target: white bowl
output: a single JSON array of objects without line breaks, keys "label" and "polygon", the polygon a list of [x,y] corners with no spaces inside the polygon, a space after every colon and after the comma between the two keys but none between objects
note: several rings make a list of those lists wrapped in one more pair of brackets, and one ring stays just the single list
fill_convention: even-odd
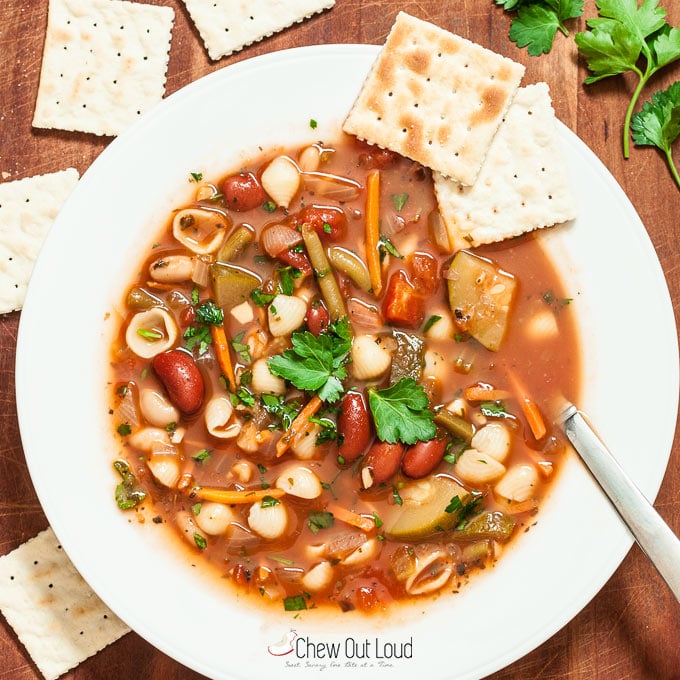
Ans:
[{"label": "white bowl", "polygon": [[[117,323],[115,313],[123,282],[131,280],[140,249],[148,248],[169,210],[190,196],[189,172],[219,175],[266,148],[334,138],[376,53],[376,47],[343,45],[305,48],[270,54],[224,68],[172,95],[111,144],[86,172],[54,224],[36,266],[20,322],[16,370],[17,402],[23,444],[35,487],[51,525],[74,564],[100,597],[135,631],[176,660],[212,678],[302,678],[318,676],[319,665],[339,680],[350,670],[355,678],[478,678],[499,669],[538,646],[574,616],[612,575],[632,543],[631,537],[576,457],[569,459],[534,528],[516,542],[499,563],[462,592],[424,607],[397,608],[388,618],[362,618],[357,612],[331,616],[309,611],[297,615],[247,608],[216,579],[208,579],[182,559],[171,537],[158,527],[131,524],[113,501],[115,445],[109,429],[105,391],[109,344]],[[650,499],[657,494],[670,454],[678,402],[678,357],[677,336],[669,294],[651,243],[635,211],[606,169],[575,135],[561,125],[560,134],[579,205],[579,217],[572,224],[546,231],[544,238],[578,310],[584,355],[585,385],[582,405],[620,462]],[[268,649],[287,634],[294,639],[291,654],[275,657]],[[640,310],[644,310],[644,343],[639,340]]]}]

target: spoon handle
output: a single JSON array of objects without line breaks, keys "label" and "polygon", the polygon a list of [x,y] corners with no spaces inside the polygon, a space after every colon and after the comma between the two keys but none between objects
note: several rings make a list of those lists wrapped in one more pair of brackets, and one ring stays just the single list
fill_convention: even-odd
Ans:
[{"label": "spoon handle", "polygon": [[680,540],[635,485],[594,432],[584,417],[573,405],[569,405],[562,415],[562,426],[568,438],[612,503],[630,530],[638,544],[656,568],[675,596],[680,603]]}]

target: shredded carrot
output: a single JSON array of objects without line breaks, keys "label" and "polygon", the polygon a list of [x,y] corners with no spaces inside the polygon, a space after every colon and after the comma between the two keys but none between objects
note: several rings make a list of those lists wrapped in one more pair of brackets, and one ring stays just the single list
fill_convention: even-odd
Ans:
[{"label": "shredded carrot", "polygon": [[309,418],[316,414],[323,402],[318,395],[314,395],[306,405],[302,408],[289,427],[283,434],[276,444],[276,456],[279,457],[283,455],[292,443],[294,439],[310,428]]},{"label": "shredded carrot", "polygon": [[151,280],[146,282],[146,287],[161,290],[168,291],[176,289],[176,284],[163,283]]},{"label": "shredded carrot", "polygon": [[285,494],[284,490],[277,488],[257,489],[235,490],[231,490],[209,487],[195,487],[192,491],[192,496],[205,501],[227,504],[243,504],[261,501],[266,497],[279,498]]},{"label": "shredded carrot", "polygon": [[236,379],[229,349],[229,345],[223,325],[210,325],[211,333],[215,350],[220,368],[227,382],[231,392],[236,392]]},{"label": "shredded carrot", "polygon": [[382,276],[379,247],[380,233],[380,172],[377,168],[371,170],[367,176],[366,184],[365,229],[365,241],[367,262],[373,294],[379,296],[382,289]]},{"label": "shredded carrot", "polygon": [[512,395],[509,391],[500,389],[488,385],[477,383],[479,384],[472,385],[464,389],[463,396],[468,401],[499,401],[511,397]]},{"label": "shredded carrot", "polygon": [[351,511],[339,505],[331,503],[327,505],[327,510],[332,513],[335,518],[345,523],[367,532],[375,529],[376,524],[374,519]]},{"label": "shredded carrot", "polygon": [[540,441],[547,433],[547,428],[545,422],[536,402],[528,395],[527,390],[518,376],[511,371],[509,371],[508,375],[515,391],[524,415],[535,439]]}]

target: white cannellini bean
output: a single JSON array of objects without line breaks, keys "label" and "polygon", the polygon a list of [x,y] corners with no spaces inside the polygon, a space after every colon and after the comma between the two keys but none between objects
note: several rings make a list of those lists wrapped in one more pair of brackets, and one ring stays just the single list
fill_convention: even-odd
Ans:
[{"label": "white cannellini bean", "polygon": [[218,535],[225,534],[233,523],[237,520],[236,512],[230,507],[221,503],[211,502],[201,502],[199,511],[194,516],[195,522],[201,530],[210,535]]},{"label": "white cannellini bean", "polygon": [[177,455],[163,453],[151,455],[147,463],[148,467],[156,481],[162,485],[169,488],[175,488],[180,478],[181,474]]},{"label": "white cannellini bean", "polygon": [[285,380],[271,373],[267,364],[266,358],[260,358],[251,365],[252,377],[250,387],[256,394],[269,393],[280,395],[285,394],[286,390]]},{"label": "white cannellini bean", "polygon": [[204,532],[200,530],[196,523],[192,514],[187,511],[180,511],[175,515],[175,520],[182,534],[190,545],[195,548],[200,548],[199,543],[206,541],[207,543],[207,537]]},{"label": "white cannellini bean", "polygon": [[380,553],[382,545],[374,536],[363,543],[341,560],[341,564],[348,566],[355,566],[364,564],[376,558]]},{"label": "white cannellini bean", "polygon": [[294,161],[286,156],[278,156],[266,167],[261,176],[261,184],[265,191],[276,204],[284,208],[288,208],[291,201],[297,192],[300,186],[300,175],[299,170]]},{"label": "white cannellini bean", "polygon": [[145,388],[140,391],[140,408],[143,416],[147,422],[156,427],[162,428],[172,423],[176,423],[180,417],[179,412],[163,393],[158,390],[151,388]]},{"label": "white cannellini bean", "polygon": [[475,449],[467,449],[460,456],[455,464],[454,469],[455,474],[460,477],[463,481],[473,485],[480,485],[493,482],[500,478],[505,472],[505,466],[494,458],[483,452],[478,451]]},{"label": "white cannellini bean", "polygon": [[253,309],[249,301],[246,301],[232,308],[230,313],[237,322],[243,325],[250,323],[254,320],[254,314]]},{"label": "white cannellini bean", "polygon": [[149,273],[152,279],[158,282],[165,283],[174,283],[188,281],[192,278],[195,267],[195,262],[193,258],[185,255],[169,255],[156,260],[149,266]]},{"label": "white cannellini bean", "polygon": [[228,220],[220,213],[214,210],[194,208],[187,208],[177,212],[173,220],[173,237],[193,253],[204,255],[212,253],[220,247],[226,236],[229,225]]},{"label": "white cannellini bean", "polygon": [[502,463],[506,460],[510,452],[511,446],[511,435],[506,425],[498,422],[490,422],[476,431],[471,441],[471,447],[487,454]]},{"label": "white cannellini bean", "polygon": [[323,148],[316,145],[312,145],[304,148],[300,153],[298,157],[298,166],[302,172],[317,172],[321,163],[321,155],[323,152]]},{"label": "white cannellini bean", "polygon": [[427,349],[424,354],[424,359],[423,376],[434,378],[442,382],[446,381],[448,374],[447,361],[441,353],[435,350]]},{"label": "white cannellini bean", "polygon": [[304,300],[298,297],[279,294],[272,301],[267,310],[269,329],[271,334],[275,337],[287,336],[301,326],[304,321],[307,310],[307,306]]},{"label": "white cannellini bean", "polygon": [[352,368],[352,373],[357,380],[369,380],[377,378],[383,374],[391,366],[391,353],[378,336],[370,334],[356,336],[353,341],[351,350]]},{"label": "white cannellini bean", "polygon": [[557,337],[559,330],[556,317],[552,311],[548,309],[544,309],[532,315],[522,326],[526,335],[534,341],[548,340]]},{"label": "white cannellini bean", "polygon": [[255,532],[264,538],[272,540],[282,536],[286,531],[288,524],[288,513],[284,504],[280,501],[278,503],[263,508],[261,502],[252,505],[248,514],[248,523],[250,528]]},{"label": "white cannellini bean", "polygon": [[209,433],[216,438],[225,439],[229,439],[237,436],[241,430],[241,426],[240,422],[232,418],[234,409],[229,397],[219,396],[211,398],[205,407],[204,418],[206,427]]},{"label": "white cannellini bean", "polygon": [[290,449],[296,458],[303,460],[309,460],[318,456],[317,437],[321,431],[321,427],[318,423],[313,423],[301,433],[294,437],[290,445]]},{"label": "white cannellini bean", "polygon": [[533,497],[534,492],[539,480],[538,473],[535,467],[529,464],[519,464],[511,467],[495,486],[494,490],[495,494],[509,501],[521,503]]},{"label": "white cannellini bean", "polygon": [[144,427],[127,436],[127,441],[130,445],[147,453],[151,453],[158,444],[169,446],[169,432],[163,428],[157,427]]},{"label": "white cannellini bean", "polygon": [[304,499],[311,499],[319,497],[323,490],[321,482],[316,474],[307,467],[300,465],[296,465],[287,467],[279,476],[276,482],[276,487],[285,491],[289,494]]},{"label": "white cannellini bean", "polygon": [[329,562],[324,560],[313,566],[301,579],[301,583],[305,590],[314,593],[322,590],[329,586],[333,578],[333,567]]},{"label": "white cannellini bean", "polygon": [[130,321],[126,330],[126,341],[129,348],[138,356],[144,359],[149,359],[169,349],[175,345],[178,335],[178,328],[176,322],[169,312],[160,308],[156,307],[135,314]]}]

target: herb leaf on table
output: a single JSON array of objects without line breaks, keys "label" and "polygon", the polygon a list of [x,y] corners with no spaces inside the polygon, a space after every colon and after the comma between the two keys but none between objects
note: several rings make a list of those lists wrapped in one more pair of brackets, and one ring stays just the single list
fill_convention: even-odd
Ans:
[{"label": "herb leaf on table", "polygon": [[676,183],[680,189],[680,176],[673,160],[671,149],[673,143],[680,135],[680,82],[676,82],[665,90],[655,92],[649,101],[645,102],[641,110],[633,115],[631,126],[633,140],[638,145],[652,145],[657,147],[665,154],[668,166]]},{"label": "herb leaf on table", "polygon": [[[586,59],[590,74],[585,80],[586,84],[595,83],[601,79],[631,71],[638,77],[638,83],[633,93],[624,119],[623,140],[623,151],[625,159],[629,156],[630,122],[641,92],[648,80],[663,67],[680,58],[680,29],[672,27],[665,22],[666,10],[658,5],[658,0],[644,0],[639,7],[637,0],[598,0],[597,5],[599,17],[590,19],[586,22],[588,27],[586,31],[576,34],[575,41],[580,52]],[[637,64],[644,59],[644,69]]]}]

